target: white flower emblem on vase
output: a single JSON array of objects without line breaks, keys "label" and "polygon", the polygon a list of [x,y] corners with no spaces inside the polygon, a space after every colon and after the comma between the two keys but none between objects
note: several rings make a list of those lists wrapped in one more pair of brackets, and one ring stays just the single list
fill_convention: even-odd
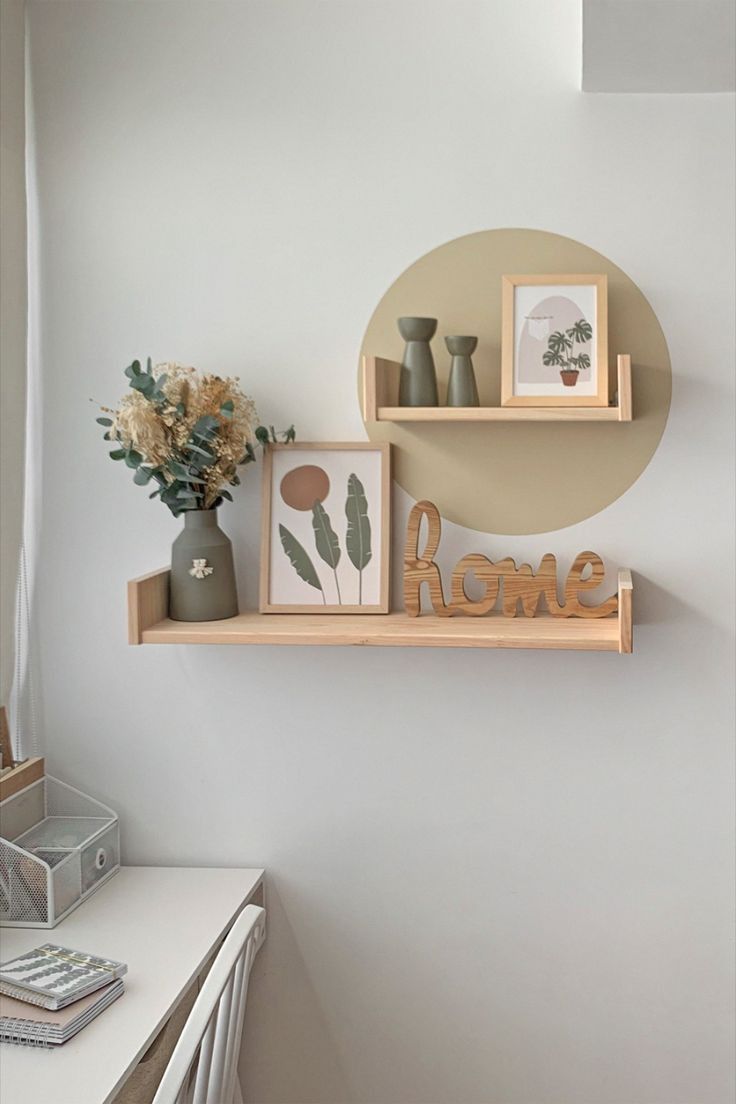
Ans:
[{"label": "white flower emblem on vase", "polygon": [[195,578],[200,580],[210,575],[214,572],[214,568],[208,565],[207,558],[202,559],[193,559],[189,574]]}]

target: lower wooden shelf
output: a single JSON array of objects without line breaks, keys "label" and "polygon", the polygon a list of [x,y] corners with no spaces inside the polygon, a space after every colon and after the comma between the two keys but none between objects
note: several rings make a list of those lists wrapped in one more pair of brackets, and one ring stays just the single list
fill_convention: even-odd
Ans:
[{"label": "lower wooden shelf", "polygon": [[507,618],[500,614],[477,617],[461,616],[446,618],[428,614],[414,619],[403,612],[377,615],[261,614],[250,610],[224,621],[185,623],[166,618],[169,570],[163,569],[128,583],[129,621],[129,644],[242,644],[390,646],[587,650],[628,653],[632,651],[632,584],[630,571],[619,572],[619,609],[616,615],[599,619],[555,618],[542,614],[534,618],[523,617]]}]

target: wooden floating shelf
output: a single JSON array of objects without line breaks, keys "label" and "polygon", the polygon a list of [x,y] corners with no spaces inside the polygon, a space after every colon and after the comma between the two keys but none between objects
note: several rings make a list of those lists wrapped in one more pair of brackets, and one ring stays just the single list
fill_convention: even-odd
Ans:
[{"label": "wooden floating shelf", "polygon": [[480,617],[460,616],[449,618],[427,615],[411,617],[402,612],[380,615],[263,614],[248,611],[223,621],[189,623],[173,621],[167,617],[169,570],[163,569],[128,583],[129,644],[238,644],[390,646],[585,650],[630,653],[633,647],[632,606],[633,589],[630,571],[621,569],[618,578],[618,614],[599,619],[555,618],[542,614],[534,618],[520,616],[508,618],[499,613]]},{"label": "wooden floating shelf", "polygon": [[492,406],[470,407],[401,407],[397,405],[400,363],[372,356],[364,358],[362,408],[365,421],[418,422],[526,422],[530,421],[553,422],[630,422],[633,418],[631,372],[631,359],[629,355],[619,355],[617,359],[618,391],[619,405],[606,407],[510,407]]}]

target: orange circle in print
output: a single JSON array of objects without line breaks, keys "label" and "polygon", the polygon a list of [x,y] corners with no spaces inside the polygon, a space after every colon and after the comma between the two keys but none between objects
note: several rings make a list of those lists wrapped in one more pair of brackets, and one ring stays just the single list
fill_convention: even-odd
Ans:
[{"label": "orange circle in print", "polygon": [[329,493],[330,483],[326,472],[321,467],[314,465],[302,465],[293,469],[284,476],[280,485],[280,494],[285,503],[295,509],[302,511],[311,510],[316,500],[322,503]]}]

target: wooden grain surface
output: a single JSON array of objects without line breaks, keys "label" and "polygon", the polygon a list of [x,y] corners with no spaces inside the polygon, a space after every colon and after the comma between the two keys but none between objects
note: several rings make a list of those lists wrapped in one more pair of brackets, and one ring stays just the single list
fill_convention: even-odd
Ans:
[{"label": "wooden grain surface", "polygon": [[146,627],[159,621],[168,615],[169,578],[170,572],[168,568],[163,568],[128,582],[128,644],[142,644],[142,632]]},{"label": "wooden grain surface", "polygon": [[[542,608],[552,617],[594,619],[607,617],[617,611],[619,596],[613,595],[596,604],[580,602],[579,592],[595,590],[602,582],[605,574],[603,562],[596,553],[588,551],[579,553],[566,577],[564,585],[564,602],[560,604],[557,591],[557,561],[553,553],[544,554],[536,570],[528,563],[518,564],[509,556],[495,562],[478,553],[466,555],[456,564],[451,577],[451,601],[446,605],[440,571],[434,560],[441,538],[441,518],[436,506],[426,499],[414,504],[408,519],[403,564],[404,607],[407,614],[416,617],[420,614],[422,588],[426,583],[434,614],[443,617],[462,615],[486,617],[493,609],[502,587],[501,612],[507,618],[515,618],[520,610],[527,617],[535,617]],[[485,587],[480,598],[472,598],[465,589],[469,574]],[[427,539],[421,548],[421,523],[427,521]]]},{"label": "wooden grain surface", "polygon": [[2,801],[44,777],[45,769],[45,761],[43,757],[33,757],[20,762],[12,769],[4,773],[0,781],[0,801]]},{"label": "wooden grain surface", "polygon": [[246,612],[226,621],[190,623],[174,622],[166,619],[144,630],[142,642],[147,644],[245,644],[286,645],[326,645],[557,649],[619,651],[619,626],[617,617],[586,620],[552,618],[545,614],[532,619],[522,618],[510,619],[497,614],[482,618],[438,618],[430,614],[414,618],[403,612],[376,617],[360,615],[286,615]]},{"label": "wooden grain surface", "polygon": [[4,769],[11,768],[15,765],[9,727],[6,708],[0,705],[0,767]]},{"label": "wooden grain surface", "polygon": [[556,406],[546,405],[451,407],[398,407],[398,382],[400,366],[397,362],[375,357],[364,357],[363,364],[362,406],[364,419],[368,422],[382,421],[395,422],[475,423],[480,422],[562,422],[584,424],[592,422],[632,422],[633,416],[631,358],[627,353],[617,356],[618,406]]},{"label": "wooden grain surface", "polygon": [[623,654],[631,654],[633,650],[633,584],[631,570],[623,569],[618,572],[618,611],[619,633],[619,651]]}]

